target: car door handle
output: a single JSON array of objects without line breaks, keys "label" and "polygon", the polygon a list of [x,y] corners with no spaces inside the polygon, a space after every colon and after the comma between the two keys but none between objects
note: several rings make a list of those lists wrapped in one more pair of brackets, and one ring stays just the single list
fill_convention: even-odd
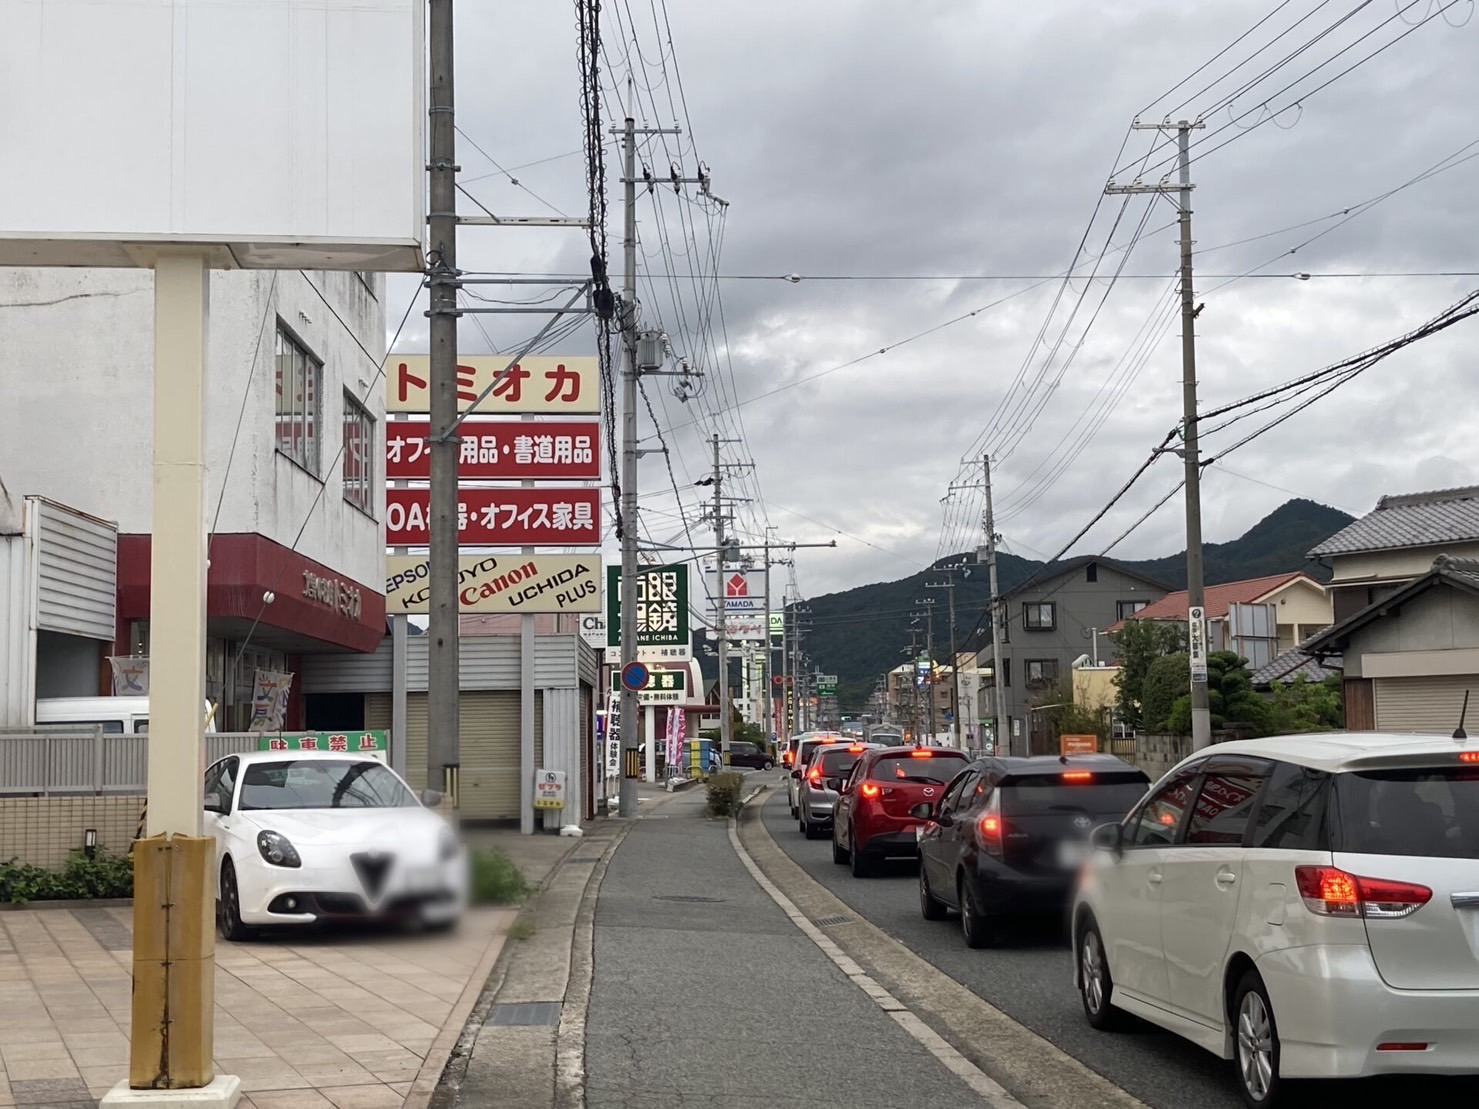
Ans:
[{"label": "car door handle", "polygon": [[1162,874],[1158,871],[1151,871],[1147,873],[1147,882],[1153,886],[1159,886],[1162,882]]},{"label": "car door handle", "polygon": [[1228,887],[1235,883],[1237,879],[1237,874],[1230,870],[1219,870],[1215,876],[1215,880],[1218,885],[1224,887]]},{"label": "car door handle", "polygon": [[1479,909],[1479,892],[1452,893],[1450,898],[1452,906],[1456,909]]}]

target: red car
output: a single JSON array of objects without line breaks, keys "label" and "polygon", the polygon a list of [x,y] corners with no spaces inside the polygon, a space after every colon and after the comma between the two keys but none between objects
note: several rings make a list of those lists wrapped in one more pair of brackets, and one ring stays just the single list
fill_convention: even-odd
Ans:
[{"label": "red car", "polygon": [[832,836],[833,861],[838,864],[851,863],[853,876],[868,877],[883,859],[890,856],[918,856],[917,828],[924,822],[910,812],[916,805],[940,801],[946,784],[970,763],[966,753],[952,747],[888,747],[868,751],[855,765],[840,794],[834,813]]}]

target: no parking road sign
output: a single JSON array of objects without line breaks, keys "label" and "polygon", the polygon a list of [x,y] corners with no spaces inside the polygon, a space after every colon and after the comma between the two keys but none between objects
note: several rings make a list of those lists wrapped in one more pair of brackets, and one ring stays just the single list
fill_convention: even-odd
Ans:
[{"label": "no parking road sign", "polygon": [[648,686],[650,679],[650,670],[645,664],[639,661],[633,661],[623,667],[620,674],[621,683],[624,688],[635,691],[641,691]]}]

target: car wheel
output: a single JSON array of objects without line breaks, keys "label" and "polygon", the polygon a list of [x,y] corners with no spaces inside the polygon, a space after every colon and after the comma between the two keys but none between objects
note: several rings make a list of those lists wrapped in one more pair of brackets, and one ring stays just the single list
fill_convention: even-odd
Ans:
[{"label": "car wheel", "polygon": [[836,831],[834,828],[834,833],[832,841],[832,861],[838,865],[844,865],[848,863],[850,859],[850,854],[848,850],[840,845],[836,837]]},{"label": "car wheel", "polygon": [[1123,1013],[1112,1006],[1113,983],[1101,934],[1092,918],[1087,918],[1077,942],[1081,1000],[1086,1018],[1091,1027],[1101,1031],[1114,1031],[1124,1026]]},{"label": "car wheel", "polygon": [[807,839],[817,839],[822,837],[822,829],[820,825],[809,821],[803,821],[803,833]]},{"label": "car wheel", "polygon": [[854,842],[850,849],[851,874],[856,878],[867,878],[872,876],[875,869],[874,860],[867,855]]},{"label": "car wheel", "polygon": [[919,869],[919,893],[921,912],[924,919],[930,921],[937,921],[944,920],[947,915],[947,906],[933,895],[931,890],[923,858],[921,858]]},{"label": "car wheel", "polygon": [[991,945],[993,937],[993,929],[990,921],[982,915],[964,875],[960,875],[957,881],[958,902],[962,933],[967,946],[973,949],[982,949]]},{"label": "car wheel", "polygon": [[762,764],[761,769],[767,771],[774,769],[774,762],[770,759],[766,759]]},{"label": "car wheel", "polygon": [[1266,1109],[1278,1100],[1280,1089],[1280,1047],[1275,1019],[1264,983],[1256,970],[1250,969],[1243,976],[1236,990],[1233,1010],[1235,1015],[1235,1059],[1238,1082],[1245,1103],[1253,1109]]},{"label": "car wheel", "polygon": [[243,923],[240,913],[240,896],[233,864],[229,857],[223,861],[220,879],[220,896],[217,902],[217,917],[219,930],[225,939],[238,942],[251,939],[255,933],[253,929]]}]

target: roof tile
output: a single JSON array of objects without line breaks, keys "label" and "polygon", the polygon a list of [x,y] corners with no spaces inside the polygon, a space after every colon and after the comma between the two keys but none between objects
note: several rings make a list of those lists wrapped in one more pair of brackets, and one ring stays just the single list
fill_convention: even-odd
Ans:
[{"label": "roof tile", "polygon": [[[1315,582],[1301,571],[1291,572],[1206,587],[1204,594],[1204,604],[1207,620],[1225,618],[1230,604],[1249,604],[1295,579],[1304,578]],[[1134,619],[1169,620],[1186,620],[1188,613],[1188,591],[1182,590],[1170,594],[1136,613]]]},{"label": "roof tile", "polygon": [[1382,497],[1374,511],[1350,524],[1312,549],[1308,557],[1437,546],[1447,543],[1479,541],[1479,487],[1464,487],[1432,492]]}]

